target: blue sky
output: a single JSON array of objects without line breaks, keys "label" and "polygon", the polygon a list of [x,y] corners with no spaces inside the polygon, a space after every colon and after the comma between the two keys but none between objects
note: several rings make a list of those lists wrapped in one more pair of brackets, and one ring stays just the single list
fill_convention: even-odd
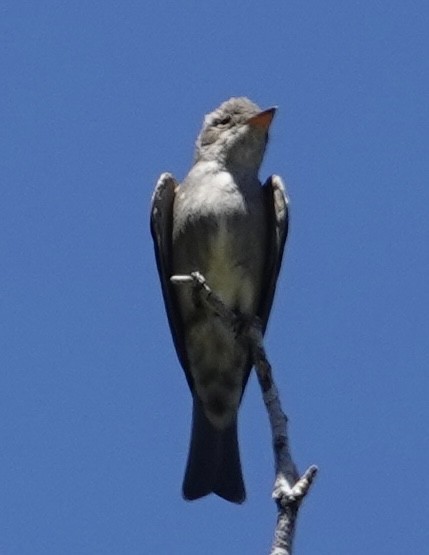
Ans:
[{"label": "blue sky", "polygon": [[266,343],[289,420],[293,454],[301,470],[316,462],[321,471],[300,513],[296,543],[296,554],[423,553],[428,546],[429,384],[428,374],[429,172],[428,46],[429,10],[426,1],[314,1],[50,2],[4,2],[0,9],[1,49],[0,356],[0,553],[4,555],[75,554],[268,553],[276,512],[270,498],[273,476],[269,429],[255,378],[250,381],[240,414],[240,442],[249,501],[239,508],[213,497],[187,504],[180,493],[190,430],[191,398],[173,348],[162,303],[149,232],[149,201],[158,175],[167,169],[182,179],[192,163],[193,145],[204,114],[232,95],[246,95],[264,107],[279,105],[260,178],[276,172],[286,179],[291,200],[291,230]]}]

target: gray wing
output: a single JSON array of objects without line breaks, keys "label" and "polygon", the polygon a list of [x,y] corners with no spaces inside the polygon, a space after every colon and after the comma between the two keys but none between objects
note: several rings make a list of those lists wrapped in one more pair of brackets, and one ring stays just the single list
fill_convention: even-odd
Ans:
[{"label": "gray wing", "polygon": [[258,314],[261,319],[264,332],[266,328],[274,297],[277,280],[281,266],[284,248],[288,232],[289,217],[288,200],[284,184],[282,180],[279,176],[273,175],[267,179],[263,187],[265,198],[265,202],[268,226],[266,261],[266,267],[264,275],[263,289]]},{"label": "gray wing", "polygon": [[187,369],[187,358],[182,331],[183,327],[174,287],[169,280],[172,274],[172,240],[173,206],[178,183],[170,173],[163,173],[158,180],[152,199],[151,216],[150,224],[154,245],[156,261],[161,284],[164,301],[172,336],[178,357],[186,375],[189,384],[192,390],[192,379]]}]

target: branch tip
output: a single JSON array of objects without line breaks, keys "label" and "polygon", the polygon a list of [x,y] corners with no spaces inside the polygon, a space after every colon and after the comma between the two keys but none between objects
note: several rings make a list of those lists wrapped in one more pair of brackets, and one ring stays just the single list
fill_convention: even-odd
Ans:
[{"label": "branch tip", "polygon": [[192,276],[188,275],[173,275],[170,277],[170,281],[175,284],[189,283],[193,282],[193,280]]}]

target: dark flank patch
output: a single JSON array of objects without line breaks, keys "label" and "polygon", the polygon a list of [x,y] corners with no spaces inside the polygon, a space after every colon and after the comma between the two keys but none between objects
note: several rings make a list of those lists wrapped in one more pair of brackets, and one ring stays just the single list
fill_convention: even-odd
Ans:
[{"label": "dark flank patch", "polygon": [[229,390],[233,390],[237,388],[238,384],[237,376],[236,373],[230,372],[226,373],[222,373],[221,377],[220,378],[220,382],[224,388],[228,389]]},{"label": "dark flank patch", "polygon": [[207,410],[215,416],[219,417],[225,414],[228,410],[228,405],[227,400],[224,395],[218,393],[210,396],[206,405]]},{"label": "dark flank patch", "polygon": [[198,385],[202,388],[206,388],[210,387],[214,385],[218,382],[218,375],[215,369],[212,371],[208,372],[198,376]]},{"label": "dark flank patch", "polygon": [[[234,390],[241,385],[237,375],[238,370],[230,372],[225,372],[219,373],[216,368],[211,372],[209,372],[198,377],[198,382],[199,386],[203,388],[207,388],[219,385],[229,393]],[[240,368],[240,364],[237,364],[237,368]],[[242,366],[242,361],[240,361],[240,362]]]}]

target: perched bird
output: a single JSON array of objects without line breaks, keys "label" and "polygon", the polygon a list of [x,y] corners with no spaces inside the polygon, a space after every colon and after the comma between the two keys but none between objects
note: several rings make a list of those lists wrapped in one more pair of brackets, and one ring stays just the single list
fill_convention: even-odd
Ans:
[{"label": "perched bird", "polygon": [[195,161],[189,173],[180,186],[171,174],[163,173],[156,186],[152,201],[151,228],[164,300],[175,347],[193,397],[193,415],[191,441],[182,492],[186,499],[193,500],[213,492],[226,500],[237,503],[244,502],[245,495],[237,437],[237,413],[252,366],[249,343],[234,337],[216,315],[198,296],[190,285],[172,285],[171,276],[199,271],[227,307],[245,321],[259,317],[265,330],[271,308],[288,228],[288,202],[281,179],[272,175],[262,187],[258,175],[268,139],[268,131],[276,109],[262,110],[247,98],[230,98],[206,117],[196,144]]}]

